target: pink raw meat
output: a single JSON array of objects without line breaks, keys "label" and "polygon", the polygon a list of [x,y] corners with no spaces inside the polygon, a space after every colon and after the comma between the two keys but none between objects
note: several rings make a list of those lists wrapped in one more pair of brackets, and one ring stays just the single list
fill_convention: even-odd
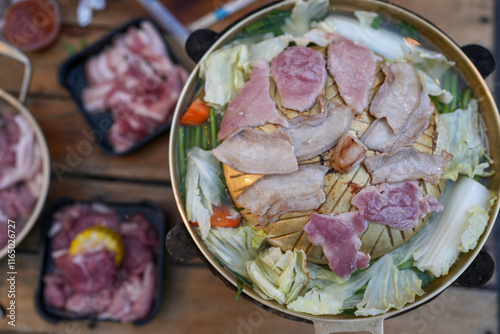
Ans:
[{"label": "pink raw meat", "polygon": [[271,73],[279,92],[282,106],[302,112],[311,108],[315,103],[326,82],[327,73],[325,67],[325,61],[321,53],[305,46],[293,46],[282,52],[272,60],[271,69]]},{"label": "pink raw meat", "polygon": [[100,290],[111,286],[115,272],[115,254],[107,250],[103,249],[102,250],[71,256],[68,253],[62,254],[54,258],[54,263],[71,285],[75,291],[88,293],[92,292],[96,292]]},{"label": "pink raw meat", "polygon": [[239,95],[229,103],[221,122],[221,128],[218,134],[218,139],[221,140],[241,127],[253,127],[270,123],[277,124],[288,128],[288,123],[285,118],[279,115],[274,102],[269,95],[269,90],[270,84],[269,80],[270,68],[267,62],[261,59],[254,61],[250,81],[246,82]]},{"label": "pink raw meat", "polygon": [[350,212],[326,215],[314,212],[311,216],[309,223],[303,227],[310,241],[315,245],[320,245],[323,249],[325,255],[329,262],[329,266],[336,275],[348,279],[355,270],[368,267],[370,259],[369,255],[359,251],[362,243],[358,236],[364,232],[367,227],[367,223],[358,212]]},{"label": "pink raw meat", "polygon": [[368,221],[383,224],[395,229],[402,230],[407,230],[415,227],[420,219],[431,212],[439,212],[443,210],[443,207],[436,198],[429,195],[423,196],[417,181],[407,181],[402,183],[391,184],[383,183],[376,186],[370,186],[363,189],[351,199],[351,204],[357,207],[364,219]]},{"label": "pink raw meat", "polygon": [[328,47],[328,69],[337,84],[340,94],[348,106],[354,110],[355,114],[361,114],[368,105],[370,93],[374,85],[377,63],[380,59],[367,47],[359,45],[348,39],[336,34],[334,42]]}]

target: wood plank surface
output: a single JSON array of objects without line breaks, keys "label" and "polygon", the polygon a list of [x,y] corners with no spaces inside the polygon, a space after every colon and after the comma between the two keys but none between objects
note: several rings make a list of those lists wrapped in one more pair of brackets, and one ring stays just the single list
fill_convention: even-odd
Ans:
[{"label": "wood plank surface", "polygon": [[[54,168],[47,205],[64,196],[85,200],[98,200],[132,202],[149,199],[159,204],[165,212],[167,229],[181,221],[171,189],[168,165],[168,132],[134,153],[125,157],[109,157],[94,146],[74,161],[74,151],[82,150],[88,140],[82,132],[90,129],[67,92],[58,82],[58,67],[69,55],[68,48],[82,49],[82,42],[91,43],[132,18],[148,16],[135,0],[107,0],[107,10],[95,13],[93,23],[87,28],[79,28],[76,23],[76,0],[59,0],[64,25],[55,44],[43,51],[27,53],[33,64],[34,73],[27,105],[41,125],[49,144],[53,167],[62,164],[71,168],[59,179]],[[0,319],[0,333],[125,333],[140,332],[180,334],[185,333],[247,333],[314,333],[312,325],[284,319],[263,311],[246,300],[235,301],[235,293],[218,280],[197,260],[184,264],[175,263],[170,258],[165,267],[163,303],[159,313],[152,322],[140,328],[130,325],[105,322],[92,329],[84,322],[52,324],[43,320],[35,309],[33,298],[37,287],[41,225],[39,221],[26,239],[19,246],[17,256],[18,271],[17,282],[18,321],[16,328],[6,325],[6,319]],[[463,290],[452,288],[450,294],[445,294],[426,306],[402,316],[386,321],[386,333],[412,334],[423,333],[496,333],[498,325],[497,312],[497,294],[491,290]],[[421,15],[442,29],[460,45],[471,43],[481,44],[491,49],[494,43],[494,0],[412,0],[390,0]],[[227,0],[208,1],[198,0],[162,0],[184,25],[215,9]],[[0,87],[15,92],[19,89],[22,68],[17,64],[0,58]],[[244,10],[215,25],[213,30],[220,31],[241,15],[269,1],[259,0]],[[8,302],[4,275],[7,264],[4,258],[0,263],[0,303],[4,305]],[[496,245],[492,236],[487,244]],[[490,283],[490,289],[497,286]]]},{"label": "wood plank surface", "polygon": [[[50,207],[51,204],[63,197],[68,197],[76,200],[89,201],[98,201],[128,203],[138,203],[144,200],[149,200],[159,205],[164,210],[167,231],[169,230],[182,220],[176,206],[175,200],[170,186],[165,184],[143,183],[122,181],[120,180],[113,181],[79,178],[68,176],[61,181],[55,180],[52,182],[46,207]],[[41,227],[41,217],[33,229],[19,246],[19,250],[30,252],[36,252],[40,249]]]},{"label": "wood plank surface", "polygon": [[[162,306],[157,316],[149,323],[139,328],[132,325],[108,322],[99,322],[96,328],[88,329],[88,323],[82,321],[53,324],[46,322],[38,313],[35,308],[33,294],[37,287],[39,258],[37,254],[23,254],[17,257],[18,272],[16,301],[18,309],[17,324],[15,328],[9,326],[4,318],[0,322],[0,332],[7,331],[46,333],[95,333],[132,333],[136,332],[177,334],[186,333],[218,334],[223,333],[279,333],[302,334],[314,332],[311,325],[283,319],[260,309],[248,301],[241,298],[238,303],[235,299],[236,294],[217,279],[205,268],[198,266],[169,265],[164,268],[164,289]],[[4,305],[8,303],[6,284],[3,279],[0,285],[0,303]],[[0,263],[0,268],[5,268],[7,263],[4,258]]]}]

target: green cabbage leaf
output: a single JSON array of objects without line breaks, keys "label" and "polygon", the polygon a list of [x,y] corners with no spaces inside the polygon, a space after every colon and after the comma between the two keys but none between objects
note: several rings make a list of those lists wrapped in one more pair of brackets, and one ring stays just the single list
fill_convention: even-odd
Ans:
[{"label": "green cabbage leaf", "polygon": [[253,284],[254,291],[267,300],[274,300],[281,304],[286,304],[296,299],[299,294],[306,284],[308,271],[306,260],[306,256],[303,250],[288,251],[283,253],[280,248],[272,247],[265,250],[255,259],[246,263],[246,268],[247,274]]},{"label": "green cabbage leaf", "polygon": [[436,152],[439,153],[444,150],[454,155],[453,159],[446,167],[442,177],[446,179],[456,180],[459,174],[473,178],[476,176],[487,177],[492,175],[493,173],[485,170],[491,165],[486,161],[482,161],[485,151],[481,134],[480,121],[480,115],[478,111],[478,105],[476,100],[472,98],[467,109],[458,109],[451,113],[437,115],[437,126],[436,130],[439,134],[437,142]]},{"label": "green cabbage leaf", "polygon": [[256,259],[267,236],[263,230],[254,228],[253,226],[243,225],[236,228],[214,227],[209,232],[207,237],[204,241],[205,244],[217,260],[224,265],[227,269],[245,279],[249,280],[246,270],[246,262]]}]

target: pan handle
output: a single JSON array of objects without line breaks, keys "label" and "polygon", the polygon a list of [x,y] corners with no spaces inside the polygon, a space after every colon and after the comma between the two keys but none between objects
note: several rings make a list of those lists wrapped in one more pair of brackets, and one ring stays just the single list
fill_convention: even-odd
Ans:
[{"label": "pan handle", "polygon": [[5,42],[0,40],[0,55],[6,56],[23,63],[24,67],[24,73],[23,80],[19,94],[19,100],[23,105],[26,99],[31,79],[32,71],[32,67],[31,63],[29,59],[26,55],[16,48]]},{"label": "pan handle", "polygon": [[367,332],[373,334],[383,334],[383,319],[377,318],[368,318],[364,319],[359,319],[347,321],[337,321],[315,320],[313,321],[315,332],[315,334],[322,334],[345,333],[356,333],[360,332],[365,333]]}]

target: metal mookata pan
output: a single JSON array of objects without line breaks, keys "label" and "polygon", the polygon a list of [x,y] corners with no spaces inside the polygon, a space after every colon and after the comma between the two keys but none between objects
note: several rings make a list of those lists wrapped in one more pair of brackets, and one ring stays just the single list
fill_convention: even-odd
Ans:
[{"label": "metal mookata pan", "polygon": [[[4,57],[8,57],[23,64],[24,66],[23,80],[19,92],[18,99],[0,88],[0,115],[6,108],[23,116],[29,123],[33,130],[40,149],[42,162],[42,167],[39,191],[36,195],[37,199],[35,206],[29,217],[25,217],[24,221],[15,221],[16,228],[15,241],[15,245],[18,245],[26,236],[35,224],[43,209],[47,197],[50,181],[50,162],[48,146],[46,140],[40,127],[35,119],[24,104],[26,99],[31,78],[32,69],[31,64],[27,56],[17,49],[0,40],[0,56]],[[13,246],[8,245],[0,249],[0,258],[3,258]],[[22,225],[21,229],[17,228]]]},{"label": "metal mookata pan", "polygon": [[[443,32],[419,16],[399,6],[376,0],[331,0],[330,4],[335,10],[342,9],[350,11],[359,10],[382,13],[390,20],[406,23],[415,27],[419,34],[427,39],[449,59],[455,62],[456,66],[479,99],[479,104],[487,129],[493,160],[500,160],[500,146],[495,143],[500,143],[500,124],[498,111],[493,98],[483,78],[494,70],[494,61],[490,53],[477,46],[460,47]],[[377,316],[363,317],[347,314],[324,316],[316,316],[292,311],[276,302],[265,300],[249,287],[245,286],[243,291],[250,299],[266,309],[288,318],[312,322],[317,334],[348,332],[369,332],[375,334],[383,334],[383,321],[413,309],[435,298],[462,275],[480,253],[482,248],[492,229],[498,213],[499,205],[498,200],[491,210],[489,222],[475,249],[460,256],[459,260],[453,265],[448,274],[437,279],[424,288],[425,294],[398,310],[392,309],[388,312]],[[183,219],[183,223],[188,232],[188,239],[183,245],[188,245],[190,240],[194,241],[197,249],[217,275],[235,288],[237,284],[237,278],[216,261],[191,224],[187,221],[181,191],[177,153],[179,124],[183,113],[198,92],[200,87],[198,78],[200,70],[199,63],[192,72],[179,100],[173,120],[170,141],[170,170],[174,193],[179,210]],[[187,43],[187,50],[194,59],[203,61],[207,56],[227,43],[248,26],[266,17],[274,10],[292,10],[295,1],[285,1],[270,5],[257,11],[236,23],[222,34],[219,35],[209,31],[200,31],[193,33]],[[498,197],[500,193],[500,168],[498,162],[492,166],[495,173],[490,182],[490,190]],[[178,244],[174,247],[169,247],[169,242],[178,241],[180,233],[167,239],[167,248],[178,248]],[[202,40],[193,40],[197,36],[203,36]],[[493,269],[490,261],[490,274]]]}]

